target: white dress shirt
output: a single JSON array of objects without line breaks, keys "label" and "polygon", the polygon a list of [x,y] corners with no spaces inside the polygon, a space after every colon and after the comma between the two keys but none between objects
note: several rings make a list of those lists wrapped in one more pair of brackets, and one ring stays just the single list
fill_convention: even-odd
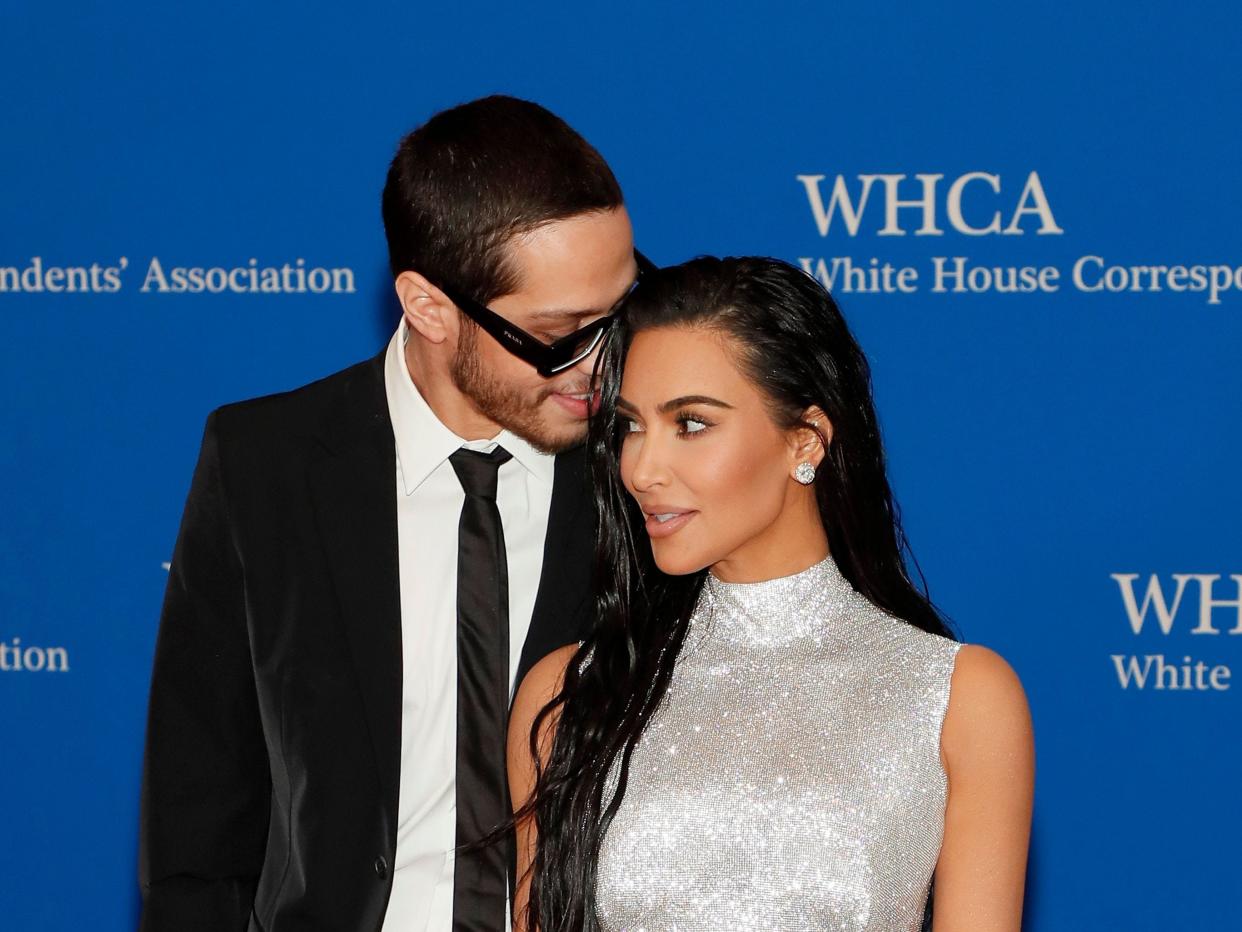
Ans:
[{"label": "white dress shirt", "polygon": [[508,564],[510,691],[530,622],[539,581],[553,484],[554,458],[505,430],[490,440],[464,441],[439,421],[413,383],[405,361],[406,325],[404,319],[389,345],[385,363],[386,394],[395,437],[397,466],[396,477],[403,668],[401,746],[397,839],[392,890],[382,932],[451,932],[456,808],[455,797],[457,682],[456,600],[459,520],[465,496],[448,457],[461,447],[488,452],[499,443],[513,456],[499,468],[497,502],[502,523]]}]

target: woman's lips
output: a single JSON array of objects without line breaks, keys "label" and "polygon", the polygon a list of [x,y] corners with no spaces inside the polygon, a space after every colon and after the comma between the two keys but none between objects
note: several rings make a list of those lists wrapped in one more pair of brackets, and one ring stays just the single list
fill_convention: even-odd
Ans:
[{"label": "woman's lips", "polygon": [[[668,511],[649,513],[645,525],[650,538],[662,538],[670,536],[684,527],[697,515],[697,511]],[[669,514],[673,515],[662,522],[661,518]]]}]

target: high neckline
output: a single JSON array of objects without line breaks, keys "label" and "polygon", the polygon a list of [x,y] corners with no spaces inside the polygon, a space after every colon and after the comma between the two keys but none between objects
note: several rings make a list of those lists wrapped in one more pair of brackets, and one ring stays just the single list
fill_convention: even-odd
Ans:
[{"label": "high neckline", "polygon": [[851,614],[845,610],[871,605],[844,578],[830,554],[822,561],[791,575],[755,582],[725,582],[709,573],[691,625],[700,633],[695,641],[720,638],[730,642],[764,646],[774,646],[807,637],[823,637],[840,628],[839,622]]}]

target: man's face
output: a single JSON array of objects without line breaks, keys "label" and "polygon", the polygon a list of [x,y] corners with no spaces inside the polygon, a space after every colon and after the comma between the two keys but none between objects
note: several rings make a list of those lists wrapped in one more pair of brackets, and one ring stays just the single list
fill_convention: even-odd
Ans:
[{"label": "man's face", "polygon": [[[624,207],[602,212],[593,212],[550,223],[514,238],[507,247],[509,259],[518,274],[518,290],[489,302],[489,307],[518,327],[549,344],[605,314],[632,284],[637,273],[631,225]],[[596,354],[549,378],[541,377],[534,367],[513,355],[463,316],[451,372],[455,385],[486,417],[546,452],[559,452],[583,441],[594,390],[590,377]]]}]

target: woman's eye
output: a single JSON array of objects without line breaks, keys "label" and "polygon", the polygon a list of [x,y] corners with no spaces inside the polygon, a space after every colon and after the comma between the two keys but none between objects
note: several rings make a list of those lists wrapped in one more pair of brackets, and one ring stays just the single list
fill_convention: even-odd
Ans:
[{"label": "woman's eye", "polygon": [[621,426],[622,433],[627,434],[641,432],[642,428],[635,421],[628,419],[624,419]]},{"label": "woman's eye", "polygon": [[679,419],[683,429],[683,433],[688,434],[694,434],[699,433],[707,429],[710,425],[706,422],[693,417],[685,416]]}]

